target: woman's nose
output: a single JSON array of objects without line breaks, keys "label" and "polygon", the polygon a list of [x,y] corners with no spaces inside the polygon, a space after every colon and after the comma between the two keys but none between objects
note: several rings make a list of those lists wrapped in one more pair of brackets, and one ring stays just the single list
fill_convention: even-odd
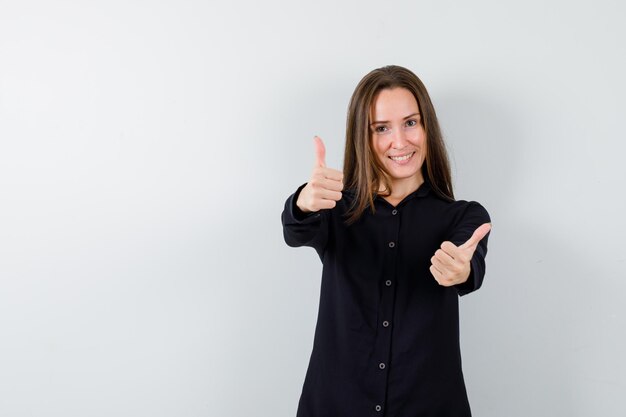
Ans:
[{"label": "woman's nose", "polygon": [[408,143],[406,133],[402,128],[398,129],[395,129],[393,133],[392,134],[392,147],[396,149],[400,149],[404,148],[407,144]]}]

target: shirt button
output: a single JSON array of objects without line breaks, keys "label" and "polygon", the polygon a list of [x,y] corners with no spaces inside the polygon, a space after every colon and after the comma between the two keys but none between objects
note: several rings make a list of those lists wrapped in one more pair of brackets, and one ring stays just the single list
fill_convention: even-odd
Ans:
[{"label": "shirt button", "polygon": [[392,241],[393,242],[389,242],[389,246],[390,248],[394,248],[395,247],[395,243]]},{"label": "shirt button", "polygon": [[398,211],[399,210],[396,209],[392,210],[392,215],[395,215],[393,216],[397,215]]},{"label": "shirt button", "polygon": [[389,326],[389,322],[387,321],[383,321],[382,325],[384,326],[382,327],[387,327]]},{"label": "shirt button", "polygon": [[381,411],[382,409],[381,405],[376,405],[375,408],[376,411]]},{"label": "shirt button", "polygon": [[390,280],[386,280],[385,284],[386,286],[390,286],[392,285],[392,281]]},{"label": "shirt button", "polygon": [[379,367],[381,370],[384,369],[385,369],[385,363],[381,363],[380,362]]}]

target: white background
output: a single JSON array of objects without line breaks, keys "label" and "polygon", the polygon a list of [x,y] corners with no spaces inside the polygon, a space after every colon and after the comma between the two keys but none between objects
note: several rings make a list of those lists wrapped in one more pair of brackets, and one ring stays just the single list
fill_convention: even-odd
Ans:
[{"label": "white background", "polygon": [[457,198],[481,201],[494,219],[484,288],[461,299],[463,362],[470,400],[475,416],[626,416],[626,312],[624,160],[626,75],[624,5],[618,1],[314,1],[56,1],[0,1],[0,416],[38,416],[294,416],[311,349],[318,304],[321,265],[313,250],[288,248],[283,242],[280,215],[285,198],[307,179],[313,162],[313,135],[318,134],[327,142],[328,166],[342,168],[346,106],[356,83],[371,69],[389,64],[405,65],[419,75],[431,92],[452,157]]}]

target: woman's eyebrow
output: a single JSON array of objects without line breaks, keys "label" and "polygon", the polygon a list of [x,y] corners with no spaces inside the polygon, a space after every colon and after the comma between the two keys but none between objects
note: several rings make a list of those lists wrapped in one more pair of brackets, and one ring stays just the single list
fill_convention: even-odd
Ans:
[{"label": "woman's eyebrow", "polygon": [[[403,120],[405,120],[412,117],[420,115],[420,114],[421,113],[417,112],[404,117]],[[374,121],[370,123],[370,125],[382,123],[389,123],[389,121]]]}]

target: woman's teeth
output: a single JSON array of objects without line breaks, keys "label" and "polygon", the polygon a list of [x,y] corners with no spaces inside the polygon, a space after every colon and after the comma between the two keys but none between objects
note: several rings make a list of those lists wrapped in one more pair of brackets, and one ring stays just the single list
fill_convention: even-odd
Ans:
[{"label": "woman's teeth", "polygon": [[407,160],[411,157],[413,156],[414,152],[403,156],[396,157],[392,156],[389,157],[394,161],[403,161]]}]

